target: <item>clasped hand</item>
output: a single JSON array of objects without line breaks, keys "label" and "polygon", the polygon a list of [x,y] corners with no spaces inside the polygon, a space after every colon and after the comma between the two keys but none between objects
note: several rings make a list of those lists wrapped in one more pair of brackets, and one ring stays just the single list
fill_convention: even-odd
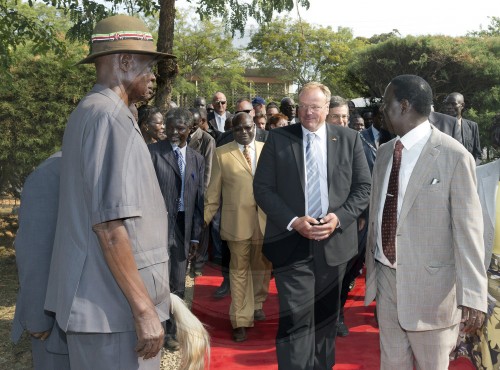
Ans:
[{"label": "clasped hand", "polygon": [[329,213],[324,217],[318,220],[312,217],[306,215],[298,218],[292,223],[291,227],[297,231],[301,235],[308,239],[319,241],[328,238],[336,229],[338,224],[338,220],[337,216],[333,213]]}]

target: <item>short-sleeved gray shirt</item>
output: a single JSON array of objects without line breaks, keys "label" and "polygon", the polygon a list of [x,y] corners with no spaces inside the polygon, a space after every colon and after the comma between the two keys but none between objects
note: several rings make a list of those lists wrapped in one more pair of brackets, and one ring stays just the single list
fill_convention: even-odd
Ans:
[{"label": "short-sleeved gray shirt", "polygon": [[64,331],[105,333],[135,330],[134,323],[130,306],[111,273],[105,260],[96,235],[92,229],[93,225],[122,218],[131,240],[133,253],[141,276],[156,307],[161,321],[169,317],[169,295],[167,233],[167,213],[149,153],[136,122],[128,108],[113,91],[100,85],[95,85],[90,93],[84,97],[70,117],[64,134],[59,203],[59,213],[45,308],[56,313],[57,321]]}]

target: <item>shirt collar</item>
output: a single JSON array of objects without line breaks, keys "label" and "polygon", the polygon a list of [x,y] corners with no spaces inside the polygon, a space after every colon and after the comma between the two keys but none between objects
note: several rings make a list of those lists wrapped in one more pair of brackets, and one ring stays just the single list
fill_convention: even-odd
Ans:
[{"label": "shirt collar", "polygon": [[302,125],[301,126],[304,140],[307,141],[307,136],[309,133],[313,133],[317,135],[320,140],[324,140],[326,137],[326,123],[323,123],[318,129],[318,130],[314,132],[310,131]]},{"label": "shirt collar", "polygon": [[373,123],[371,127],[371,128],[374,138],[377,139],[380,135],[380,131],[373,126]]},{"label": "shirt collar", "polygon": [[[255,138],[254,138],[251,143],[248,144],[249,148],[249,149],[254,150],[255,150]],[[244,145],[237,143],[240,150],[242,151],[244,149]]]},{"label": "shirt collar", "polygon": [[425,137],[431,135],[431,128],[430,123],[427,119],[426,121],[420,124],[416,127],[411,130],[402,137],[396,137],[400,139],[405,149],[409,150],[416,144]]},{"label": "shirt collar", "polygon": [[[183,146],[185,147],[179,148],[181,153],[184,158],[186,153],[187,144],[185,145]],[[172,147],[173,151],[175,151],[178,146],[178,145],[170,143]]]}]

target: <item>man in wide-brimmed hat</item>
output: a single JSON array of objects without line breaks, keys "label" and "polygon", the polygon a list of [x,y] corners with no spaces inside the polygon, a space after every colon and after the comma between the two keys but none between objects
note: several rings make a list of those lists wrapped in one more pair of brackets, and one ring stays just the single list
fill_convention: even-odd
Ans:
[{"label": "man in wide-brimmed hat", "polygon": [[159,59],[174,57],[168,54],[156,52],[152,37],[142,21],[133,17],[117,15],[98,22],[92,35],[90,55],[79,63],[95,63],[97,82],[88,95],[84,97],[70,116],[63,138],[59,212],[45,309],[56,313],[56,318],[61,328],[66,332],[72,369],[159,369],[164,335],[161,323],[169,318],[170,301],[167,244],[167,213],[148,150],[136,121],[127,106],[151,98],[155,77],[152,70]]}]

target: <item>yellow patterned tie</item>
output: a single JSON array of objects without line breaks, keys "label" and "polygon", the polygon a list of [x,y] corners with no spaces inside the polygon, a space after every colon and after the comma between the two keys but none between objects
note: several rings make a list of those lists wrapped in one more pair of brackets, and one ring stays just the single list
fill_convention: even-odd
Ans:
[{"label": "yellow patterned tie", "polygon": [[252,161],[250,157],[249,145],[244,145],[244,147],[243,154],[252,172],[253,170],[252,165]]}]

